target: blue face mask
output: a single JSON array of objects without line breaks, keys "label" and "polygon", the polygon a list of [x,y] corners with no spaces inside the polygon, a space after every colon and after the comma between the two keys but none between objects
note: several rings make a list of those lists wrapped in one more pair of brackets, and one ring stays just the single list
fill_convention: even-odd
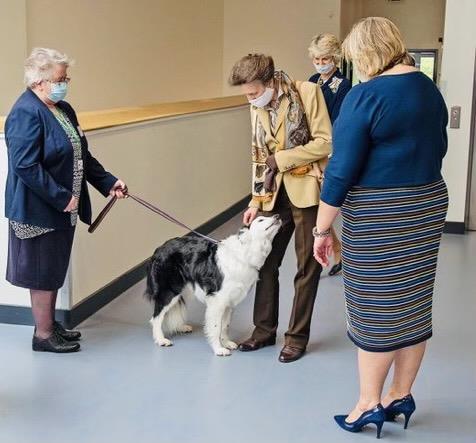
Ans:
[{"label": "blue face mask", "polygon": [[323,73],[324,75],[329,73],[334,69],[335,65],[332,61],[331,63],[325,64],[316,64],[314,63],[315,68],[317,72],[318,73],[322,75]]},{"label": "blue face mask", "polygon": [[48,98],[51,102],[56,103],[62,100],[66,97],[68,85],[67,82],[50,82],[51,88],[51,90],[49,94],[48,93]]}]

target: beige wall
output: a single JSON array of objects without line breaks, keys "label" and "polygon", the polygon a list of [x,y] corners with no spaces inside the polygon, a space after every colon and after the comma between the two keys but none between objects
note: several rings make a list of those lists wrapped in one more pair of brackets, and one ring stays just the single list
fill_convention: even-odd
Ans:
[{"label": "beige wall", "polygon": [[278,68],[285,70],[293,77],[297,79],[306,79],[314,73],[314,69],[308,57],[307,49],[313,36],[322,32],[329,32],[339,34],[340,20],[340,0],[301,0],[297,2],[289,0],[244,0],[238,1],[224,0],[224,13],[223,78],[224,82],[223,91],[224,95],[237,94],[238,90],[228,86],[227,79],[234,62],[244,55],[250,52],[261,52],[272,55]]},{"label": "beige wall", "polygon": [[444,13],[446,0],[404,0],[400,2],[391,2],[379,0],[363,0],[363,16],[384,16],[394,21],[401,31],[408,47],[415,49],[440,49],[442,44],[438,42],[438,37],[443,37],[444,25]]},{"label": "beige wall", "polygon": [[364,0],[341,0],[341,8],[340,31],[340,36],[342,41],[349,32],[353,24],[357,21],[364,16],[363,9],[363,4]]},{"label": "beige wall", "polygon": [[449,148],[447,156],[444,162],[444,175],[448,184],[450,195],[450,204],[448,216],[449,221],[464,222],[466,191],[468,183],[467,177],[469,161],[471,114],[476,46],[476,28],[474,21],[476,14],[476,0],[447,0],[446,13],[442,70],[440,82],[442,92],[449,108],[455,105],[461,106],[461,125],[459,129],[448,129],[449,141]]},{"label": "beige wall", "polygon": [[23,89],[23,64],[26,54],[26,11],[25,0],[0,0],[0,52],[1,56],[0,69],[0,115],[5,115],[11,107],[18,95],[18,92]]},{"label": "beige wall", "polygon": [[0,0],[1,9],[0,20],[0,48],[10,63],[0,71],[0,88],[0,115],[7,112],[12,102],[22,89],[22,66],[25,55],[35,46],[51,46],[67,52],[76,60],[76,66],[70,70],[73,78],[69,99],[79,111],[237,94],[238,90],[227,85],[227,80],[232,64],[244,54],[254,51],[269,53],[275,57],[277,67],[284,69],[297,79],[304,79],[314,72],[307,55],[307,47],[312,36],[321,32],[331,32],[344,37],[354,22],[365,15],[384,15],[395,21],[402,29],[408,46],[418,48],[440,48],[438,40],[443,30],[444,0],[407,0],[395,3],[379,0],[301,0],[297,2],[289,0],[189,0],[185,1],[163,0],[62,0]]},{"label": "beige wall", "polygon": [[[131,193],[135,193],[166,210],[191,227],[198,226],[225,210],[250,193],[249,143],[250,139],[249,111],[246,105],[240,108],[156,121],[148,124],[90,133],[88,137],[92,151],[104,165],[127,182]],[[88,234],[84,225],[79,227],[72,256],[72,306],[149,257],[157,247],[167,239],[185,234],[184,230],[162,219],[129,199],[118,203],[95,233]],[[97,192],[93,192],[93,203],[95,215],[107,202]]]},{"label": "beige wall", "polygon": [[404,0],[400,2],[390,2],[383,0],[342,0],[341,11],[341,37],[344,38],[350,30],[353,24],[362,17],[373,16],[381,16],[386,17],[393,21],[398,26],[402,33],[406,44],[409,49],[437,49],[439,52],[440,67],[441,61],[442,44],[437,40],[443,36],[444,28],[445,4],[447,0]]},{"label": "beige wall", "polygon": [[[54,47],[67,53],[76,60],[76,66],[71,69],[72,82],[69,99],[78,110],[87,110],[220,96],[222,79],[223,0],[189,0],[185,1],[163,0],[61,0],[27,0],[27,52],[36,46]],[[13,60],[15,64],[22,63],[23,52]]]}]

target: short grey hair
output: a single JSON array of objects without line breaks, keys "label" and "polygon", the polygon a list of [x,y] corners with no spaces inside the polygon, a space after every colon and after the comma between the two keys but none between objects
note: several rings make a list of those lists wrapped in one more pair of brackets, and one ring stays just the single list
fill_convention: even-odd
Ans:
[{"label": "short grey hair", "polygon": [[65,54],[54,49],[44,48],[34,48],[29,56],[26,60],[24,66],[24,81],[27,87],[30,88],[44,80],[50,80],[54,67],[59,64],[68,67],[73,64],[73,61]]}]

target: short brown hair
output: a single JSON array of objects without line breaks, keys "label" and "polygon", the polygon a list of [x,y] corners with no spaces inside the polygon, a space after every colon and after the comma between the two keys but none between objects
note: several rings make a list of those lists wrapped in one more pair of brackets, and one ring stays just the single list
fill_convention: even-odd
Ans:
[{"label": "short brown hair", "polygon": [[267,56],[263,54],[248,54],[235,63],[231,71],[228,82],[232,86],[236,86],[252,82],[258,80],[265,84],[271,81],[274,75],[275,68],[274,66],[274,62],[271,56]]}]

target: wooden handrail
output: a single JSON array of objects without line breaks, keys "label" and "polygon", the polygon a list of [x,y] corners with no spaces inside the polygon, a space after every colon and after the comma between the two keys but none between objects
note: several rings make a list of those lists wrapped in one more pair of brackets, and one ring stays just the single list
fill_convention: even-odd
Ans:
[{"label": "wooden handrail", "polygon": [[[126,107],[109,109],[96,111],[78,112],[78,117],[83,131],[88,131],[114,127],[164,118],[187,115],[202,112],[206,112],[232,108],[242,106],[248,103],[243,95],[231,96],[178,102],[162,103],[151,105],[135,107]],[[4,133],[4,127],[5,117],[0,116],[0,133]]]}]

